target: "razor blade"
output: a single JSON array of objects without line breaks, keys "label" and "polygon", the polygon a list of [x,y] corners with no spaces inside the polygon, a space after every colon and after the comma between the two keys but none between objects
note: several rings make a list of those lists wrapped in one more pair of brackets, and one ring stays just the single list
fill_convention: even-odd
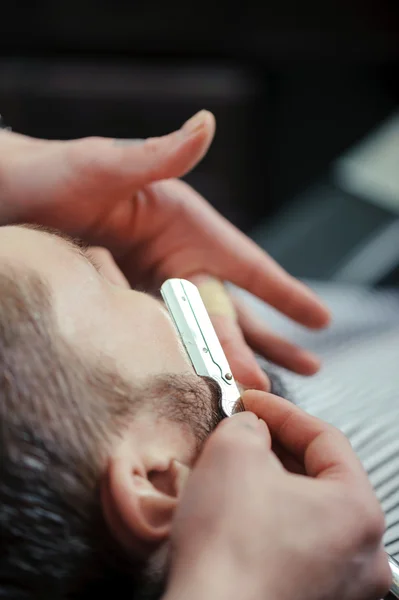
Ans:
[{"label": "razor blade", "polygon": [[169,279],[161,287],[161,294],[195,371],[199,376],[208,377],[214,380],[219,386],[221,395],[220,402],[221,410],[226,417],[233,415],[240,397],[240,393],[236,384],[224,352],[212,324],[199,292],[195,285],[183,279]]}]

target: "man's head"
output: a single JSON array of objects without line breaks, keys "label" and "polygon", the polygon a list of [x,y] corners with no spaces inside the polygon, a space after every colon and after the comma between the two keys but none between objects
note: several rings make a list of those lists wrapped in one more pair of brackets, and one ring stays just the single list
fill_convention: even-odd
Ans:
[{"label": "man's head", "polygon": [[[137,598],[144,592],[157,596],[164,578],[167,561],[167,541],[174,511],[186,479],[204,440],[220,420],[218,386],[196,375],[163,304],[154,298],[119,284],[115,273],[97,267],[84,249],[55,233],[29,227],[1,227],[0,236],[0,597],[27,599],[87,598],[97,593],[112,593]],[[274,386],[278,380],[272,375],[273,391],[283,392]]]},{"label": "man's head", "polygon": [[162,304],[150,296],[113,285],[103,277],[78,247],[52,233],[20,227],[0,228],[0,394],[0,595],[9,598],[37,598],[78,597],[84,590],[85,597],[99,585],[102,592],[108,584],[115,594],[117,581],[124,586],[136,581],[148,565],[148,558],[167,541],[172,516],[186,476],[197,455],[202,442],[219,420],[217,388],[209,382],[196,376]]}]

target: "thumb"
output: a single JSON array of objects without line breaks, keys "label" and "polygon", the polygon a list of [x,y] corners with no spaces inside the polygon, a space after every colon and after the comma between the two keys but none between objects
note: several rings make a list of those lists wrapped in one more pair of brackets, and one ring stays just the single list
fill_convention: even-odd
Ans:
[{"label": "thumb", "polygon": [[[194,167],[205,155],[212,141],[215,130],[215,120],[212,113],[202,110],[192,117],[178,130],[165,136],[140,140],[114,140],[102,138],[87,138],[75,142],[74,153],[81,166],[89,168],[94,176],[116,178],[119,184],[133,185],[138,188],[154,181],[182,176]],[[80,144],[78,154],[76,145]]]}]

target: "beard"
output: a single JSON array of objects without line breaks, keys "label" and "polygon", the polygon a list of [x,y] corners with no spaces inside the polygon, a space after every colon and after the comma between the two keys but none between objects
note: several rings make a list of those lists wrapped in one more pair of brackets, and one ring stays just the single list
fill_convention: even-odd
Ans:
[{"label": "beard", "polygon": [[[142,410],[149,411],[157,418],[162,418],[180,425],[192,433],[196,442],[196,457],[200,455],[204,442],[224,417],[220,407],[220,388],[212,379],[199,377],[193,374],[173,375],[159,376],[134,387],[125,385],[125,393],[126,405],[123,400],[119,402],[118,417],[124,422],[128,419],[134,419]],[[144,562],[137,563],[132,557],[107,564],[103,572],[111,593],[123,599],[128,597],[132,600],[160,600],[165,593],[167,585],[171,555],[169,541],[166,541],[151,552]],[[279,372],[265,364],[267,374],[271,382],[271,392],[277,395],[286,396],[286,391],[282,383]],[[108,587],[102,578],[94,592],[103,594]],[[84,588],[78,598],[90,597],[88,587]],[[237,402],[236,413],[245,409],[239,401]]]},{"label": "beard", "polygon": [[[103,368],[100,373],[101,381],[99,386],[109,408],[108,430],[114,435],[120,435],[129,423],[139,418],[142,413],[150,414],[154,421],[161,420],[176,424],[190,434],[190,438],[195,442],[192,460],[194,464],[207,438],[223,418],[220,408],[220,394],[219,387],[213,380],[192,374],[181,375],[171,374],[149,378],[133,385],[125,378],[111,371],[107,374]],[[94,552],[98,551],[99,562],[96,557],[92,575],[82,578],[71,598],[75,600],[102,595],[110,595],[133,600],[155,600],[162,597],[166,585],[169,568],[170,553],[168,541],[155,548],[150,549],[145,558],[126,553],[107,530],[107,535],[102,537],[101,548],[93,547]]]},{"label": "beard", "polygon": [[[151,397],[157,400],[156,410],[159,415],[169,420],[189,426],[197,442],[198,456],[206,439],[212,432],[223,418],[220,406],[220,390],[218,386],[213,380],[190,375],[185,377],[163,377],[152,383]],[[160,600],[166,592],[169,569],[171,557],[169,541],[166,541],[152,553],[143,567],[140,574],[140,579],[135,590],[134,600]],[[265,371],[270,379],[271,393],[286,398],[287,391],[281,379],[280,373],[273,367],[267,365]],[[244,410],[243,405],[238,401],[236,412]],[[163,398],[160,404],[158,398]]]},{"label": "beard", "polygon": [[[188,374],[178,376],[174,375],[164,376],[152,380],[151,386],[146,388],[146,410],[152,409],[155,416],[177,424],[189,430],[194,436],[196,443],[197,455],[201,450],[204,442],[224,417],[221,410],[220,401],[220,387],[212,379],[195,375]],[[153,406],[148,405],[153,401]]]}]

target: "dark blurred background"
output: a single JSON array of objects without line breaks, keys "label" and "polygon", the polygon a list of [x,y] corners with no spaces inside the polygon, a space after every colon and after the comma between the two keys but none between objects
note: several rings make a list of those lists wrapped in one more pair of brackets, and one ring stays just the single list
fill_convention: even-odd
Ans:
[{"label": "dark blurred background", "polygon": [[[180,8],[167,3],[91,0],[61,2],[39,0],[3,4],[0,25],[0,112],[16,131],[39,137],[68,138],[90,135],[140,138],[170,132],[195,112],[204,107],[215,113],[218,125],[216,140],[204,162],[187,178],[221,212],[260,243],[287,268],[298,276],[357,280],[363,264],[364,280],[371,283],[395,280],[398,257],[390,245],[389,263],[370,267],[370,245],[395,230],[399,209],[399,137],[396,116],[399,99],[399,8],[397,0],[332,0],[297,2],[286,0],[267,2],[182,4]],[[380,165],[372,186],[360,173],[364,164]],[[384,154],[391,157],[396,147],[398,170],[381,163]],[[388,142],[380,142],[379,127],[384,128]],[[376,131],[379,142],[372,146]]]}]

